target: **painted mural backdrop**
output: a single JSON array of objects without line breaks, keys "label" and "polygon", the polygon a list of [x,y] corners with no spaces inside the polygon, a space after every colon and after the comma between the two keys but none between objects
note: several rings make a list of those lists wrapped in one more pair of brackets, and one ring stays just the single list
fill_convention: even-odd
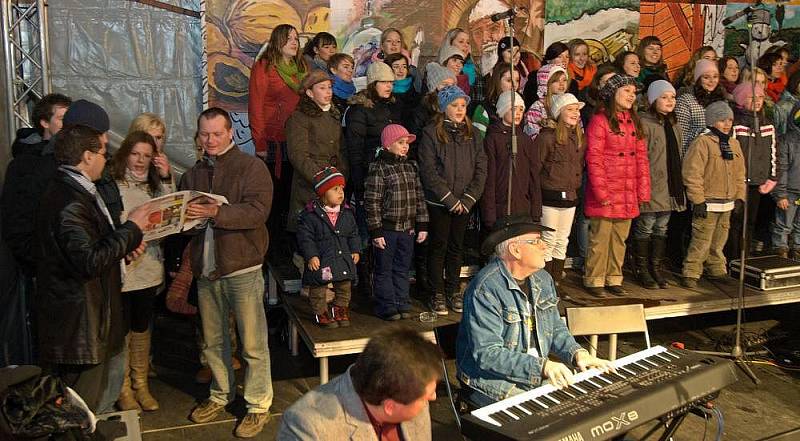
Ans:
[{"label": "painted mural backdrop", "polygon": [[[328,31],[337,37],[340,50],[353,55],[357,62],[357,75],[365,75],[367,62],[378,49],[381,31],[389,27],[401,29],[414,65],[423,65],[434,57],[447,29],[460,26],[470,34],[474,55],[485,71],[495,64],[497,43],[507,32],[505,22],[491,22],[490,15],[516,7],[520,13],[514,21],[514,32],[525,50],[540,56],[546,46],[555,41],[565,42],[578,37],[586,39],[590,46],[590,56],[598,63],[613,60],[614,56],[625,50],[634,50],[640,39],[649,35],[658,35],[664,44],[664,54],[674,79],[695,49],[707,44],[740,55],[746,42],[745,19],[740,20],[725,28],[722,21],[748,5],[715,1],[684,3],[669,1],[628,0],[480,0],[205,0],[202,4],[206,62],[204,88],[206,106],[221,106],[231,112],[234,119],[236,142],[246,150],[252,151],[247,115],[249,69],[276,25],[287,22],[299,29],[303,43],[317,32]],[[786,42],[795,54],[800,48],[800,1],[765,5],[772,13],[774,34],[771,41]]]}]

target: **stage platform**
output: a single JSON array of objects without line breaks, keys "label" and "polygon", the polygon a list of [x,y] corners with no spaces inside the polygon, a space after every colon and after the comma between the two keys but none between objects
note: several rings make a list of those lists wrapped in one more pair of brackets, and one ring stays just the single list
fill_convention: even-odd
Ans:
[{"label": "stage platform", "polygon": [[329,377],[328,362],[329,357],[363,352],[368,341],[376,332],[394,327],[407,327],[415,330],[432,342],[436,342],[435,328],[458,323],[462,315],[451,312],[445,316],[439,316],[434,323],[420,322],[419,314],[429,310],[417,301],[413,301],[413,317],[393,322],[385,321],[375,316],[366,300],[351,303],[351,326],[344,328],[323,329],[316,324],[307,299],[297,294],[282,294],[283,305],[289,318],[290,344],[292,355],[298,355],[299,338],[303,341],[313,357],[319,359],[320,384],[326,383]]},{"label": "stage platform", "polygon": [[[670,288],[653,290],[643,288],[635,282],[632,274],[626,272],[623,286],[630,293],[625,296],[618,296],[608,293],[600,297],[593,296],[582,288],[580,274],[567,269],[567,277],[558,289],[562,308],[575,307],[605,306],[640,303],[644,305],[646,319],[651,320],[733,310],[738,307],[738,279],[730,278],[723,282],[711,281],[701,277],[698,287],[694,289],[688,289],[680,286],[676,274],[670,280]],[[800,288],[789,288],[771,291],[760,291],[745,287],[744,306],[750,308],[800,302]]]},{"label": "stage platform", "polygon": [[[271,298],[280,297],[289,318],[290,344],[293,356],[298,354],[300,339],[306,346],[312,355],[319,360],[320,380],[324,384],[328,379],[328,357],[360,353],[371,336],[378,331],[393,326],[411,326],[431,341],[435,341],[434,328],[458,323],[461,315],[451,312],[446,316],[440,316],[435,323],[420,323],[419,313],[427,310],[419,300],[414,299],[414,316],[410,319],[390,323],[373,316],[370,302],[366,299],[355,299],[351,311],[352,325],[348,328],[323,329],[316,325],[306,298],[296,293],[288,293],[282,289],[289,286],[289,292],[300,284],[292,275],[297,273],[289,270],[270,268],[270,284]],[[635,283],[631,274],[626,274],[625,289],[630,293],[624,297],[607,293],[600,297],[591,295],[582,288],[580,274],[568,269],[567,274],[559,289],[561,315],[565,315],[565,309],[569,307],[588,307],[643,303],[647,320],[652,320],[734,310],[737,308],[737,280],[731,277],[725,281],[710,281],[702,278],[697,288],[690,290],[679,286],[677,275],[672,275],[670,287],[666,289],[648,290]],[[745,288],[745,308],[751,308],[800,302],[800,288],[792,288],[770,291],[761,291]],[[462,288],[466,287],[469,280],[465,279]]]}]

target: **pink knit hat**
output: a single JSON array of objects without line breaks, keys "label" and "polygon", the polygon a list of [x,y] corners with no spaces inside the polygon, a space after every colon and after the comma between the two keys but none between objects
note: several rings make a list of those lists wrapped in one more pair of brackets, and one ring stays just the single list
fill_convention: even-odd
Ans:
[{"label": "pink knit hat", "polygon": [[[732,94],[738,107],[743,108],[749,107],[753,94],[753,84],[748,81],[739,84],[733,91]],[[764,97],[765,95],[764,87],[759,84],[756,84],[755,89],[756,96]]]},{"label": "pink knit hat", "polygon": [[693,75],[695,83],[702,75],[711,72],[718,72],[718,67],[717,62],[706,59],[701,59],[697,61],[695,66]]},{"label": "pink knit hat", "polygon": [[384,149],[386,148],[398,140],[407,136],[409,144],[416,140],[416,136],[409,133],[407,129],[401,125],[397,124],[390,124],[385,127],[382,132],[381,137],[381,143]]}]

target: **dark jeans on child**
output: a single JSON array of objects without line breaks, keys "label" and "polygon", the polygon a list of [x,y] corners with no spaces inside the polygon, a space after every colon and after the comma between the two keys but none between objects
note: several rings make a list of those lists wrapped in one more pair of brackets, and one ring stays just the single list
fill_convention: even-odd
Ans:
[{"label": "dark jeans on child", "polygon": [[[328,285],[309,286],[309,299],[312,311],[315,315],[321,315],[327,312],[328,302],[327,304],[326,296]],[[334,306],[344,307],[348,307],[350,302],[351,294],[352,281],[348,280],[332,282],[335,296],[333,302]]]},{"label": "dark jeans on child", "polygon": [[386,243],[385,248],[381,249],[373,246],[373,291],[375,299],[375,313],[382,318],[405,312],[411,312],[409,289],[409,273],[413,256],[415,236],[413,232],[408,231],[402,232],[383,230],[383,237]]},{"label": "dark jeans on child", "polygon": [[463,246],[466,229],[470,214],[453,215],[443,207],[428,205],[430,218],[428,240],[428,273],[431,295],[440,294],[452,294],[458,292],[459,288],[461,267],[463,256]]}]

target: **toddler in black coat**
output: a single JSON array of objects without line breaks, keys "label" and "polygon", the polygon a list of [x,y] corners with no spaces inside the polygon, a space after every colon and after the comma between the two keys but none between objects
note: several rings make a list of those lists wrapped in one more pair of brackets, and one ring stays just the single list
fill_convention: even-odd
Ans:
[{"label": "toddler in black coat", "polygon": [[[299,250],[306,263],[306,269],[303,275],[303,285],[309,287],[309,298],[312,310],[319,325],[328,328],[350,326],[349,305],[352,284],[356,279],[356,265],[359,260],[360,240],[353,210],[344,201],[345,177],[334,167],[328,167],[315,175],[312,181],[318,198],[311,201],[299,215],[297,237]],[[331,306],[326,302],[326,290],[332,284],[335,295]]]}]

